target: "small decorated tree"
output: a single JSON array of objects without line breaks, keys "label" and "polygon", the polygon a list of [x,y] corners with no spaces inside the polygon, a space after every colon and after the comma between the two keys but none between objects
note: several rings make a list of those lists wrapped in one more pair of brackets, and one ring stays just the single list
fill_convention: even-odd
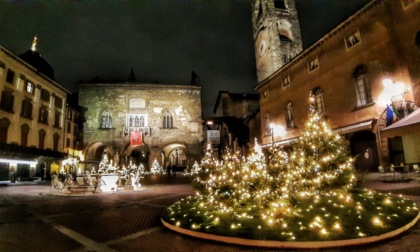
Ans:
[{"label": "small decorated tree", "polygon": [[163,174],[164,172],[164,171],[157,161],[157,159],[155,159],[152,164],[151,171],[152,174]]},{"label": "small decorated tree", "polygon": [[207,144],[206,152],[202,160],[201,161],[200,168],[198,169],[194,169],[197,171],[192,174],[193,178],[193,184],[194,188],[198,191],[198,194],[203,196],[207,196],[209,192],[207,186],[210,174],[214,171],[215,171],[217,164],[217,160],[214,158],[211,146],[211,144]]}]

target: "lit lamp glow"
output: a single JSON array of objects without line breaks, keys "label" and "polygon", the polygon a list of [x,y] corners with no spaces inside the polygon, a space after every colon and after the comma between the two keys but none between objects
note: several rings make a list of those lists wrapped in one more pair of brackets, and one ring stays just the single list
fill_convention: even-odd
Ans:
[{"label": "lit lamp glow", "polygon": [[402,99],[402,96],[408,92],[407,89],[406,85],[402,82],[394,82],[390,79],[389,78],[385,78],[382,82],[384,88],[382,92],[379,96],[378,99],[378,103],[383,106],[389,105],[389,101],[392,101],[392,99]]},{"label": "lit lamp glow", "polygon": [[271,142],[274,147],[274,141],[275,137],[284,137],[286,134],[285,128],[283,126],[274,124],[275,123],[270,123],[271,135]]}]

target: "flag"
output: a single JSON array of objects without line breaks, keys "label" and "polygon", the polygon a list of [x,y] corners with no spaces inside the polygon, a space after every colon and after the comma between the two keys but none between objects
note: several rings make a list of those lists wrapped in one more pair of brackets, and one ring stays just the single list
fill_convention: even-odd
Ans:
[{"label": "flag", "polygon": [[394,122],[399,120],[400,118],[400,117],[399,113],[397,109],[392,102],[392,108],[394,115]]},{"label": "flag", "polygon": [[130,139],[130,144],[133,145],[142,145],[142,132],[136,131],[135,132],[131,132]]},{"label": "flag", "polygon": [[392,103],[392,109],[388,104],[387,107],[387,115],[386,126],[388,126],[397,121],[398,119],[398,111]]}]

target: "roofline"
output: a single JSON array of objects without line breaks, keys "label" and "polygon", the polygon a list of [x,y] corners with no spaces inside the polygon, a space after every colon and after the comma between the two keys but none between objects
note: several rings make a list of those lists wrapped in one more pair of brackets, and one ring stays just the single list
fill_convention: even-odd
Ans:
[{"label": "roofline", "polygon": [[13,59],[26,67],[33,72],[52,84],[68,94],[71,94],[71,92],[50,78],[39,71],[34,67],[20,58],[9,50],[4,47],[1,44],[0,46],[0,50]]},{"label": "roofline", "polygon": [[289,68],[293,65],[297,63],[310,53],[320,46],[339,32],[347,26],[354,20],[361,15],[369,11],[384,0],[373,0],[368,3],[363,7],[350,16],[344,21],[337,25],[337,26],[327,33],[316,42],[306,49],[299,54],[289,62],[276,71],[265,79],[263,80],[254,87],[255,90],[257,90],[279,75],[280,73]]},{"label": "roofline", "polygon": [[117,89],[126,88],[138,89],[141,88],[141,89],[148,88],[155,88],[159,89],[170,88],[175,89],[173,88],[180,89],[192,89],[201,90],[202,88],[201,86],[197,86],[185,84],[163,84],[141,83],[131,83],[133,82],[127,83],[121,83],[115,82],[117,83],[79,83],[78,86],[81,87],[104,87]]}]

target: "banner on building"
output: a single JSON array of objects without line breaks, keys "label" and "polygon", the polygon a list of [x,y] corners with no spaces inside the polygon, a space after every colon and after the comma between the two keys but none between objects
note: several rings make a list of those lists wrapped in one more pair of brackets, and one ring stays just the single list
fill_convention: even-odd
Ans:
[{"label": "banner on building", "polygon": [[207,141],[211,143],[212,144],[220,144],[220,131],[218,130],[207,130]]},{"label": "banner on building", "polygon": [[133,131],[132,133],[131,131],[130,140],[130,144],[133,145],[142,145],[142,139],[143,141],[142,137],[143,138],[142,136],[142,132],[137,131]]}]

